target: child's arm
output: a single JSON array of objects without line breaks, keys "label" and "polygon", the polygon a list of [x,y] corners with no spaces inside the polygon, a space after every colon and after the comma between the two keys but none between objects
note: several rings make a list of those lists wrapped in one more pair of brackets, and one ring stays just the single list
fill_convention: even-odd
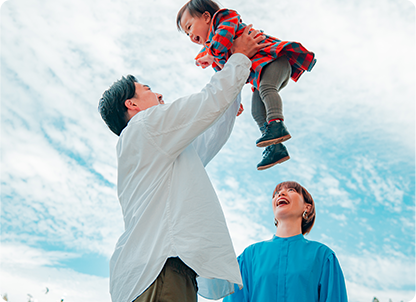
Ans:
[{"label": "child's arm", "polygon": [[213,64],[214,62],[214,57],[212,56],[207,52],[206,51],[204,55],[199,57],[200,58],[196,58],[196,65],[199,66],[200,66],[205,69],[207,67]]},{"label": "child's arm", "polygon": [[220,66],[215,62],[214,57],[209,54],[208,49],[204,46],[196,57],[195,56],[196,64],[197,66],[201,66],[204,69],[209,66],[212,65],[216,72],[217,71],[221,70],[223,67],[223,65]]},{"label": "child's arm", "polygon": [[240,22],[240,17],[237,12],[228,9],[220,10],[215,17],[214,23],[216,23],[215,33],[201,50],[195,59],[196,61],[196,65],[205,68],[211,65],[217,71],[221,70],[231,54],[230,50],[233,45],[234,38]]},{"label": "child's arm", "polygon": [[239,26],[241,22],[240,15],[235,11],[225,9],[217,13],[216,18],[219,19],[213,36],[210,40],[210,44],[208,45],[207,50],[208,54],[214,57],[214,62],[220,67],[224,65],[228,59],[230,55],[230,51]]}]

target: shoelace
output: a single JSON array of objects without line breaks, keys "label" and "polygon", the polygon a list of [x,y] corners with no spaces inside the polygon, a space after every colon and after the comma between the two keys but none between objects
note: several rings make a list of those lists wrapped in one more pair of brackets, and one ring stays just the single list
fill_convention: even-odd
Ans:
[{"label": "shoelace", "polygon": [[260,132],[261,130],[262,134],[266,133],[267,129],[268,129],[268,125],[269,125],[266,121],[261,128],[260,126]]},{"label": "shoelace", "polygon": [[271,150],[274,145],[269,145],[271,146],[267,146],[263,152],[262,155],[263,153],[263,157],[267,157],[269,154],[270,153],[273,151]]}]

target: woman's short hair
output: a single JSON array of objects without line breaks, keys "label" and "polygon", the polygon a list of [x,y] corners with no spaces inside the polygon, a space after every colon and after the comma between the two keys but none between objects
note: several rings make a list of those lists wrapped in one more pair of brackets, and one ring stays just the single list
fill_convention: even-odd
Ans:
[{"label": "woman's short hair", "polygon": [[128,123],[127,111],[127,107],[125,105],[125,101],[134,97],[135,93],[135,82],[137,82],[136,77],[129,75],[117,81],[107,90],[103,93],[102,97],[99,102],[98,109],[101,116],[104,121],[110,129],[114,133],[119,136]]},{"label": "woman's short hair", "polygon": [[304,235],[309,233],[313,226],[315,221],[316,214],[314,201],[310,193],[302,186],[298,183],[294,181],[284,181],[286,182],[279,183],[274,190],[273,195],[273,196],[282,189],[292,188],[296,190],[296,192],[300,194],[303,198],[306,203],[311,204],[311,207],[309,212],[308,213],[308,219],[302,218],[302,234]]}]

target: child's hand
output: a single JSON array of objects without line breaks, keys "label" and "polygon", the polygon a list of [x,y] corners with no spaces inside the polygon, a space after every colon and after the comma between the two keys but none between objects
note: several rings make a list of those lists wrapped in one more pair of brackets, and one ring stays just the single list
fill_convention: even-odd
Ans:
[{"label": "child's hand", "polygon": [[241,116],[241,114],[244,110],[243,106],[241,103],[238,111],[237,116],[237,118],[240,114]]},{"label": "child's hand", "polygon": [[208,54],[207,54],[202,57],[196,60],[196,65],[201,67],[204,68],[208,67],[213,64],[214,60],[214,57]]}]

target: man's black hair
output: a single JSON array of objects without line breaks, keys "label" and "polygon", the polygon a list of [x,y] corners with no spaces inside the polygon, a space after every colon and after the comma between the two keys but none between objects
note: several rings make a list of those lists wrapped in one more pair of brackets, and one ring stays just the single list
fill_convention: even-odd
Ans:
[{"label": "man's black hair", "polygon": [[101,116],[104,121],[110,129],[114,133],[119,136],[122,131],[126,126],[128,122],[127,112],[127,108],[125,105],[126,100],[134,97],[135,93],[135,82],[137,82],[136,78],[131,75],[126,76],[128,77],[123,77],[112,85],[109,89],[104,92],[99,102],[98,109]]}]

